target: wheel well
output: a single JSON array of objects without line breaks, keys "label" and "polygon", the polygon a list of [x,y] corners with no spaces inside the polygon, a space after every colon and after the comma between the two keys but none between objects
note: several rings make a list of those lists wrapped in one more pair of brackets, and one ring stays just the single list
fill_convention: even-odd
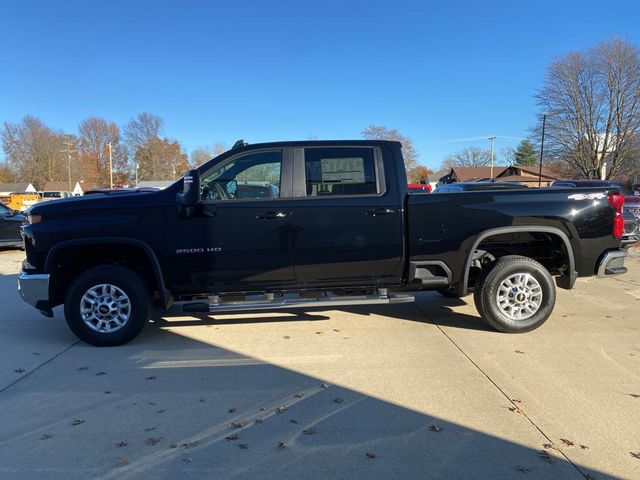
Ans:
[{"label": "wheel well", "polygon": [[99,244],[73,245],[63,247],[55,252],[53,258],[48,261],[51,278],[50,303],[52,307],[63,303],[67,290],[75,278],[82,273],[94,267],[102,265],[118,265],[126,267],[134,271],[144,279],[153,293],[154,299],[158,296],[159,287],[151,260],[143,248],[129,244]]},{"label": "wheel well", "polygon": [[565,274],[570,267],[570,255],[564,240],[560,235],[548,232],[524,232],[510,232],[491,235],[483,239],[473,252],[469,272],[467,285],[468,289],[472,290],[476,279],[484,266],[506,255],[518,255],[532,258],[540,263],[554,276]]}]

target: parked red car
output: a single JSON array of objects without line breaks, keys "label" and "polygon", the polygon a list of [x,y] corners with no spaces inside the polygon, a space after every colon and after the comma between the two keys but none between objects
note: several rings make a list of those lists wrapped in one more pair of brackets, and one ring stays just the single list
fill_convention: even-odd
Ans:
[{"label": "parked red car", "polygon": [[408,184],[408,189],[409,193],[431,193],[432,189],[430,185],[428,184]]}]

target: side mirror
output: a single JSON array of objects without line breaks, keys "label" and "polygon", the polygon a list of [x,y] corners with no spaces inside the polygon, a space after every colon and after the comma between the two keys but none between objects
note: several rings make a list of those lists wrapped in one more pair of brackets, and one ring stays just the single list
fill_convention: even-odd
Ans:
[{"label": "side mirror", "polygon": [[200,187],[200,179],[198,170],[186,170],[185,172],[183,180],[183,191],[177,195],[178,215],[184,218],[190,218],[194,216],[196,207],[200,201],[201,192]]}]

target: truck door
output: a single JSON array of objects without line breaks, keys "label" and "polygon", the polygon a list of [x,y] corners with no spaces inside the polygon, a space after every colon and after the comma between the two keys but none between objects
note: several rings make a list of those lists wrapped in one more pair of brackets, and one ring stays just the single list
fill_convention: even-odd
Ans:
[{"label": "truck door", "polygon": [[391,162],[385,170],[382,148],[363,146],[328,147],[320,146],[296,149],[294,172],[294,198],[291,204],[293,236],[293,262],[298,283],[307,286],[350,286],[400,283],[403,265],[403,219],[402,202],[396,188],[388,188],[396,179]]},{"label": "truck door", "polygon": [[201,173],[202,200],[193,219],[180,219],[175,212],[168,213],[172,220],[168,221],[168,258],[173,286],[177,291],[206,291],[217,292],[283,288],[295,282],[291,256],[289,201],[291,189],[292,151],[285,149],[266,149],[247,152],[228,158]]}]

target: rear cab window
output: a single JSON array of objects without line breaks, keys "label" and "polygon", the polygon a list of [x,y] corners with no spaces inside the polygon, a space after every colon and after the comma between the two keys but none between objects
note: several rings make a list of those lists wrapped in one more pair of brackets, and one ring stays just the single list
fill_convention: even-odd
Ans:
[{"label": "rear cab window", "polygon": [[374,148],[368,147],[323,147],[319,148],[305,148],[304,157],[306,197],[368,195],[376,195],[382,193],[379,178],[379,171]]}]

